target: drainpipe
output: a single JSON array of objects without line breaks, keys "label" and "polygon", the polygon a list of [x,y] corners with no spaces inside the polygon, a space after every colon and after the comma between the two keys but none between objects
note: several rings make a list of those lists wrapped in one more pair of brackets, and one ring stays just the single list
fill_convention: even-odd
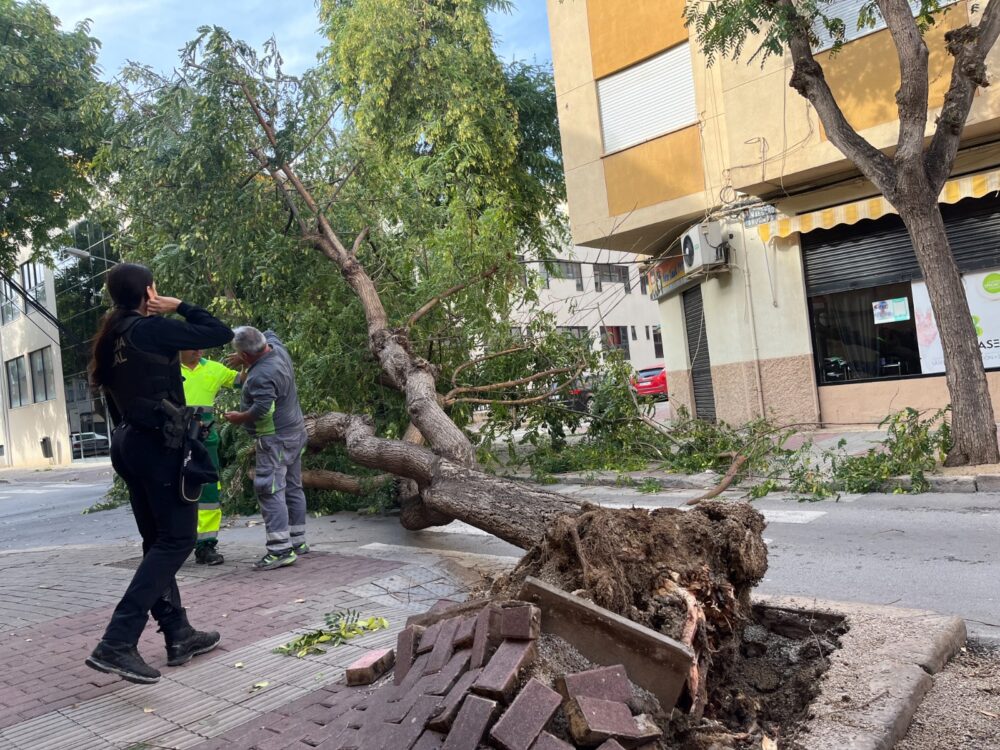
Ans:
[{"label": "drainpipe", "polygon": [[742,221],[740,221],[744,259],[743,271],[745,291],[750,317],[750,333],[753,352],[759,414],[761,418],[766,418],[765,403],[763,394],[762,377],[760,362],[760,354],[756,328],[755,317],[750,279],[749,255],[747,245],[746,231]]}]

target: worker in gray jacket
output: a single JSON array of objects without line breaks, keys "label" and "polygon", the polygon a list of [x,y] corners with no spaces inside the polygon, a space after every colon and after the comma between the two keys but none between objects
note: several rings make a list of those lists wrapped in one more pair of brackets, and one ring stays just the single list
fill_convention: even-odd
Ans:
[{"label": "worker in gray jacket", "polygon": [[271,570],[293,564],[299,555],[310,552],[305,539],[306,504],[301,475],[301,457],[307,441],[303,416],[298,400],[293,365],[287,349],[272,331],[262,332],[250,326],[235,328],[233,344],[237,352],[230,359],[231,366],[239,363],[249,368],[242,387],[241,412],[226,412],[224,418],[231,423],[243,425],[256,440],[256,469],[254,485],[265,524],[267,553],[253,565],[255,570]]}]

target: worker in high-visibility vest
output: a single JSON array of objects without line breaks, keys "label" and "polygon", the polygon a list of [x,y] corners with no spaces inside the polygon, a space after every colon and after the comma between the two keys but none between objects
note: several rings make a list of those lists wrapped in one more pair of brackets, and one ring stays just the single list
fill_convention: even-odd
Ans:
[{"label": "worker in high-visibility vest", "polygon": [[[214,424],[214,414],[212,410],[217,394],[222,388],[239,387],[243,374],[224,365],[204,358],[202,350],[185,350],[180,352],[181,370],[185,399],[188,406],[210,407],[202,416],[203,421],[211,426],[204,444],[216,469],[220,469],[218,452],[219,436]],[[217,551],[218,533],[222,518],[220,499],[221,483],[203,485],[198,504],[198,531],[195,555],[197,564],[217,565],[224,563],[224,557]]]}]

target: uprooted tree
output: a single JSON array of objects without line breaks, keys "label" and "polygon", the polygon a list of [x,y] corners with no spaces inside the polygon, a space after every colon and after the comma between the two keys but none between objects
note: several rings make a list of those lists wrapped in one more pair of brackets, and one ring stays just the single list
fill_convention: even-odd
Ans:
[{"label": "uprooted tree", "polygon": [[[310,446],[317,451],[339,444],[353,464],[400,481],[403,525],[413,530],[461,519],[529,552],[507,586],[530,572],[587,594],[598,603],[685,641],[700,655],[689,684],[694,714],[710,705],[713,659],[736,648],[735,634],[750,615],[749,592],[767,569],[762,517],[748,505],[705,504],[689,512],[602,509],[482,471],[463,421],[471,404],[507,409],[526,404],[544,406],[587,362],[546,342],[515,345],[503,337],[512,298],[530,297],[516,253],[527,246],[543,259],[550,225],[543,216],[560,198],[547,184],[553,162],[549,147],[525,143],[533,133],[517,123],[532,113],[515,105],[511,82],[531,88],[523,77],[505,75],[495,57],[482,3],[422,3],[395,11],[383,2],[331,3],[324,15],[331,40],[326,67],[300,81],[284,75],[273,46],[261,57],[219,29],[204,29],[172,79],[132,68],[121,90],[107,163],[116,176],[112,189],[129,224],[132,257],[147,257],[175,286],[209,295],[219,312],[253,318],[256,304],[267,305],[267,287],[283,285],[308,301],[282,322],[300,351],[312,349],[308,367],[333,367],[332,356],[352,358],[356,383],[336,384],[338,399],[310,398],[319,414],[308,419]],[[408,425],[395,428],[379,415],[397,397]],[[435,361],[447,336],[462,338],[461,357]],[[330,316],[340,321],[337,329],[309,338]],[[350,390],[365,379],[374,393]]]},{"label": "uprooted tree", "polygon": [[833,42],[834,53],[844,44],[848,20],[837,16],[844,8],[827,0],[720,0],[709,3],[693,0],[687,4],[686,16],[710,62],[719,55],[739,59],[747,47],[756,48],[753,57],[789,54],[794,68],[788,84],[813,105],[829,139],[896,209],[907,230],[926,283],[941,338],[953,416],[953,443],[948,459],[949,465],[988,464],[1000,461],[996,425],[974,322],[945,229],[938,198],[952,171],[967,118],[979,87],[989,86],[985,60],[1000,34],[1000,3],[988,2],[977,25],[964,25],[945,34],[947,52],[954,58],[950,83],[934,127],[929,129],[929,52],[923,33],[934,23],[937,14],[952,10],[939,0],[869,0],[859,9],[857,26],[872,29],[881,18],[894,43],[901,83],[895,97],[899,119],[898,139],[888,154],[868,141],[848,121],[813,53],[821,35]]}]

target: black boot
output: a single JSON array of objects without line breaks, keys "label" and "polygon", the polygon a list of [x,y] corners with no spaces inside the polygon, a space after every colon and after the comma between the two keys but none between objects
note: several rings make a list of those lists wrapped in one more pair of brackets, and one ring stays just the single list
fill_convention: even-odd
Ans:
[{"label": "black boot", "polygon": [[221,637],[217,631],[197,631],[188,622],[185,611],[181,610],[180,615],[166,622],[161,622],[160,632],[164,634],[168,659],[167,665],[172,667],[185,664],[195,656],[203,654],[212,650],[219,644]]},{"label": "black boot", "polygon": [[90,656],[85,661],[86,665],[100,672],[115,674],[128,681],[141,684],[150,684],[157,683],[161,676],[159,671],[149,666],[142,658],[138,652],[136,646],[131,644],[101,640]]},{"label": "black boot", "polygon": [[207,542],[198,544],[195,550],[196,564],[219,565],[224,562],[224,557],[216,550],[217,540],[212,540]]}]

